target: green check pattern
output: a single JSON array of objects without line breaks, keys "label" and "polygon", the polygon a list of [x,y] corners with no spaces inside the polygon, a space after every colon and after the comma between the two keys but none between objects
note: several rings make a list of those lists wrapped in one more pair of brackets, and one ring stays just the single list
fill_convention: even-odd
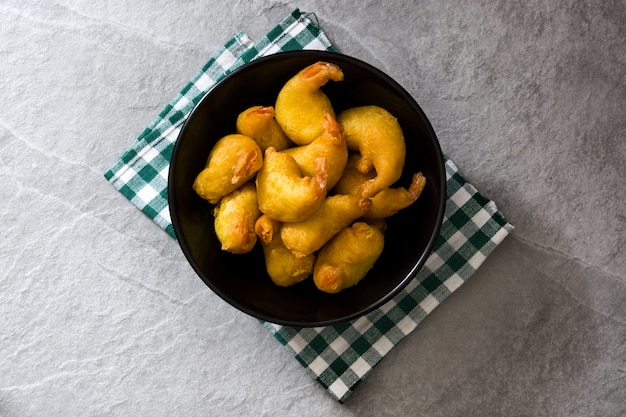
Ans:
[{"label": "green check pattern", "polygon": [[[353,321],[320,328],[298,328],[283,326],[267,322],[262,323],[279,342],[291,349],[299,363],[336,399],[343,403],[359,384],[368,376],[375,366],[435,308],[470,277],[513,228],[498,210],[494,202],[484,197],[465,179],[451,160],[445,159],[448,195],[444,220],[439,238],[425,265],[411,282],[393,299],[378,309]],[[309,16],[296,9],[258,42],[254,42],[243,32],[238,33],[221,48],[205,65],[201,70],[146,128],[110,170],[105,173],[105,178],[128,199],[174,238],[167,200],[167,180],[170,160],[175,142],[186,117],[202,97],[220,80],[235,69],[257,57],[288,50],[307,49],[336,51],[326,36]]]}]

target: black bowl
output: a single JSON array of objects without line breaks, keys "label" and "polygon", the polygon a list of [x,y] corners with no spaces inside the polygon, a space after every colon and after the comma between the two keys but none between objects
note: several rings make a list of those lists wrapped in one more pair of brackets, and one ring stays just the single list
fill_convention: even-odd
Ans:
[{"label": "black bowl", "polygon": [[[438,237],[445,207],[446,181],[442,154],[435,134],[425,114],[407,91],[383,72],[360,60],[337,53],[317,51],[290,51],[259,58],[243,66],[223,79],[203,98],[188,117],[176,142],[171,161],[168,184],[169,207],[174,230],[182,250],[193,268],[210,289],[234,307],[259,319],[279,324],[300,327],[324,326],[354,319],[384,304],[406,286],[424,264]],[[427,185],[417,202],[388,219],[384,250],[374,267],[358,285],[336,294],[327,294],[316,289],[311,278],[289,288],[278,287],[270,279],[265,270],[263,253],[259,243],[249,254],[235,255],[221,250],[214,231],[213,206],[197,196],[192,187],[195,177],[203,168],[210,150],[219,138],[234,131],[236,117],[243,110],[254,105],[274,105],[277,94],[284,83],[302,69],[318,61],[333,62],[344,71],[344,81],[328,83],[323,89],[330,98],[337,113],[347,108],[365,105],[379,105],[397,117],[405,135],[407,154],[403,176],[397,185],[408,186],[413,172],[421,171],[427,177]]]}]

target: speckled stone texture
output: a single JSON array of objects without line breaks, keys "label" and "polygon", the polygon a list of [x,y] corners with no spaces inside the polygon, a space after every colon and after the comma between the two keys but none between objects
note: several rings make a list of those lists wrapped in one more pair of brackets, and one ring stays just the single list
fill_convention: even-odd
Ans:
[{"label": "speckled stone texture", "polygon": [[[356,2],[190,1],[175,5],[167,1],[68,1],[30,2],[2,0],[0,6],[0,223],[3,239],[0,249],[0,416],[401,416],[622,416],[626,414],[626,186],[626,3],[622,1],[465,1],[360,1]],[[343,406],[335,401],[256,320],[239,312],[219,299],[195,276],[175,242],[119,194],[102,176],[149,122],[225,41],[241,29],[256,40],[296,7],[315,13],[323,29],[341,51],[374,64],[395,78],[416,98],[431,120],[445,152],[477,188],[494,202],[517,228],[464,286],[447,299],[374,370]]]}]

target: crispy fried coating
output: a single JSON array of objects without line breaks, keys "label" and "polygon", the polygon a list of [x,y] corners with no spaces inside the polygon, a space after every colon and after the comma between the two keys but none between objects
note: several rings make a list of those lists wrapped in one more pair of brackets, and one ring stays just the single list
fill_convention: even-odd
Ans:
[{"label": "crispy fried coating", "polygon": [[315,254],[300,258],[295,257],[291,251],[284,246],[280,237],[280,231],[281,223],[273,219],[266,215],[262,215],[257,221],[255,225],[255,230],[263,249],[267,273],[275,284],[284,287],[291,286],[304,280],[312,274],[315,257]]},{"label": "crispy fried coating", "polygon": [[351,108],[344,111],[337,117],[349,150],[355,150],[360,152],[361,158],[357,166],[358,170],[363,173],[367,173],[374,167],[377,176],[361,185],[359,192],[363,197],[372,197],[381,190],[390,186],[400,178],[404,165],[406,154],[406,147],[402,130],[396,118],[383,108],[371,105]]},{"label": "crispy fried coating", "polygon": [[323,133],[323,118],[325,114],[335,115],[330,99],[320,88],[330,81],[343,81],[343,72],[337,65],[320,61],[303,69],[285,83],[279,92],[275,103],[276,119],[281,128],[290,139],[298,145],[305,145],[310,143]]},{"label": "crispy fried coating", "polygon": [[348,155],[347,147],[342,135],[338,124],[333,116],[327,113],[324,116],[323,122],[324,130],[321,135],[308,145],[298,146],[284,150],[283,152],[293,157],[296,161],[301,169],[303,174],[311,176],[315,174],[315,161],[320,157],[325,157],[328,164],[328,169],[327,188],[330,189],[338,182],[342,175],[346,166]]},{"label": "crispy fried coating", "polygon": [[261,213],[258,205],[256,189],[254,183],[248,182],[236,190],[221,198],[214,209],[214,215],[215,219],[214,223],[216,235],[222,245],[221,249],[233,253],[240,254],[250,252],[256,243],[257,239],[254,227],[257,220]]},{"label": "crispy fried coating", "polygon": [[197,176],[193,184],[193,188],[199,196],[214,204],[222,197],[238,188],[254,176],[263,164],[263,155],[260,148],[253,139],[241,134],[232,134],[225,136],[218,140],[209,154],[205,168]]},{"label": "crispy fried coating", "polygon": [[349,152],[349,153],[345,169],[340,179],[333,188],[333,192],[339,194],[357,194],[361,185],[362,184],[372,179],[376,176],[376,171],[372,169],[364,174],[357,168],[361,159],[360,153],[356,152]]},{"label": "crispy fried coating", "polygon": [[[408,189],[402,187],[394,188],[387,187],[376,194],[371,200],[372,201],[371,208],[363,215],[364,219],[383,219],[391,216],[414,203],[419,198],[426,183],[426,179],[421,172],[413,175],[412,180]],[[340,180],[333,189],[333,193],[351,194],[358,193],[362,185],[376,176],[376,172],[373,169],[365,174],[361,173],[357,168],[360,158],[360,154],[350,153],[346,168]]]},{"label": "crispy fried coating", "polygon": [[281,237],[285,245],[298,257],[306,256],[318,250],[336,234],[341,230],[366,213],[372,202],[368,199],[364,199],[355,193],[351,195],[335,195],[327,197],[318,211],[306,220],[299,222],[284,224],[281,230]]},{"label": "crispy fried coating", "polygon": [[329,293],[335,293],[355,285],[364,278],[382,253],[384,245],[384,237],[380,230],[363,222],[358,222],[342,230],[319,251],[314,267],[314,282],[319,290]]},{"label": "crispy fried coating", "polygon": [[371,226],[376,228],[384,234],[387,229],[387,223],[385,218],[376,218],[374,219],[363,219],[364,222]]},{"label": "crispy fried coating", "polygon": [[314,214],[323,203],[326,196],[327,166],[325,158],[317,158],[315,165],[315,176],[303,176],[296,162],[291,156],[270,147],[265,151],[265,160],[263,166],[258,172],[256,180],[259,205],[262,212],[281,222],[296,222],[304,220]]},{"label": "crispy fried coating", "polygon": [[275,112],[273,106],[254,106],[245,110],[238,115],[236,122],[236,129],[237,133],[243,134],[252,138],[259,146],[263,152],[269,147],[273,147],[279,151],[287,148],[293,145],[293,144],[282,131],[275,119]]},{"label": "crispy fried coating", "polygon": [[377,193],[372,199],[372,204],[370,210],[363,216],[367,219],[381,219],[389,217],[395,214],[399,211],[413,204],[419,197],[426,184],[426,177],[420,172],[413,175],[411,183],[408,189],[402,187],[394,188],[386,188]]}]

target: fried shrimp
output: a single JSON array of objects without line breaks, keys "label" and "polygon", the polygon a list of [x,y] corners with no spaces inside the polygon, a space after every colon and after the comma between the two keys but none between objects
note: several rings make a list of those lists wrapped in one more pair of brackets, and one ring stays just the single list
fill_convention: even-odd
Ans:
[{"label": "fried shrimp", "polygon": [[265,151],[265,160],[262,168],[258,171],[256,180],[258,201],[261,211],[276,220],[283,222],[295,222],[304,220],[314,214],[323,203],[326,196],[327,166],[325,158],[318,158],[315,163],[315,172],[313,176],[303,175],[295,160],[290,156],[271,147]]},{"label": "fried shrimp", "polygon": [[385,188],[375,195],[372,199],[372,204],[370,210],[364,214],[364,218],[369,219],[383,219],[391,216],[414,203],[419,197],[426,184],[426,177],[419,172],[413,175],[411,184],[408,189],[402,187],[394,188]]},{"label": "fried shrimp", "polygon": [[314,175],[315,169],[314,170],[315,162],[319,157],[325,157],[328,164],[328,171],[327,186],[330,190],[338,182],[342,175],[348,159],[348,151],[342,135],[339,126],[334,117],[327,113],[324,115],[323,122],[324,130],[321,135],[308,145],[295,147],[284,150],[283,152],[293,157],[305,175]]},{"label": "fried shrimp", "polygon": [[358,165],[361,160],[361,155],[357,152],[350,152],[347,161],[345,169],[340,179],[333,189],[333,192],[337,194],[357,194],[361,185],[362,184],[372,179],[376,176],[376,171],[372,169],[365,173],[359,172]]},{"label": "fried shrimp", "polygon": [[[394,188],[388,187],[383,189],[371,198],[371,207],[363,217],[368,220],[377,219],[383,219],[391,216],[414,203],[420,196],[426,184],[426,177],[420,172],[413,175],[412,180],[408,189],[402,187]],[[372,170],[365,174],[358,171],[357,165],[360,160],[359,154],[352,153],[349,157],[345,170],[340,180],[333,189],[333,193],[350,194],[358,194],[362,185],[376,176],[375,170]]]},{"label": "fried shrimp", "polygon": [[276,120],[288,137],[298,145],[305,145],[310,143],[323,133],[323,119],[325,114],[335,115],[330,99],[326,95],[320,88],[330,81],[343,81],[343,72],[337,65],[320,61],[303,69],[285,83],[279,92],[275,104]]},{"label": "fried shrimp", "polygon": [[275,112],[273,107],[269,106],[254,106],[245,110],[238,115],[236,122],[236,132],[251,137],[259,146],[263,152],[269,147],[273,147],[279,151],[287,148],[293,145],[293,144],[282,131],[275,119]]},{"label": "fried shrimp", "polygon": [[298,257],[306,256],[318,250],[336,234],[355,220],[363,216],[370,207],[371,201],[355,194],[351,195],[336,195],[327,197],[317,212],[304,221],[284,224],[281,230],[281,237],[285,245]]},{"label": "fried shrimp", "polygon": [[372,197],[381,190],[390,186],[400,178],[404,165],[406,154],[406,147],[402,130],[396,118],[383,108],[376,106],[363,106],[349,109],[342,112],[337,118],[340,125],[349,150],[357,151],[362,155],[356,166],[360,173],[367,173],[375,168],[376,176],[360,186],[359,193],[364,197]]},{"label": "fried shrimp", "polygon": [[356,222],[350,227],[344,228],[329,242],[320,250],[315,261],[313,277],[316,287],[322,291],[329,293],[335,293],[355,285],[362,280],[375,263],[383,251],[384,243],[384,236],[378,228],[363,222]]},{"label": "fried shrimp", "polygon": [[263,155],[260,148],[252,138],[239,134],[230,134],[218,140],[209,155],[205,167],[197,176],[193,184],[193,188],[199,196],[214,204],[222,197],[238,188],[254,176],[263,164]]},{"label": "fried shrimp", "polygon": [[255,225],[255,231],[261,243],[265,259],[266,270],[273,282],[277,285],[285,287],[293,285],[304,280],[312,274],[315,257],[314,255],[298,258],[288,249],[284,246],[279,233],[281,223],[273,219],[266,215],[262,215],[257,221]]},{"label": "fried shrimp", "polygon": [[257,237],[254,228],[257,220],[261,213],[259,209],[257,200],[256,189],[252,182],[248,182],[238,189],[228,194],[219,200],[218,204],[214,209],[214,213],[215,219],[214,223],[216,235],[221,244],[221,249],[233,253],[240,254],[250,252],[256,243]]}]

